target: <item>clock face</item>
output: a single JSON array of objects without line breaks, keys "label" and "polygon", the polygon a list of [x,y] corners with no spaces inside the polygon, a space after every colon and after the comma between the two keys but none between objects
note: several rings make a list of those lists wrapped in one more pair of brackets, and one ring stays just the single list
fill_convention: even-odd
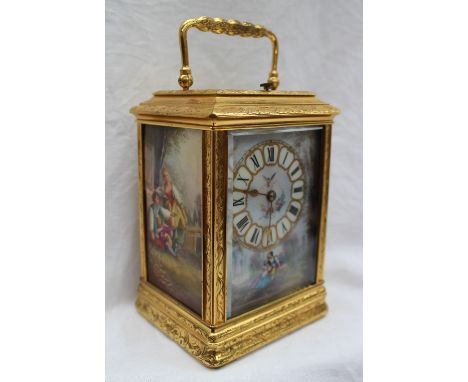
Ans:
[{"label": "clock face", "polygon": [[226,215],[227,291],[227,317],[233,317],[265,304],[301,288],[315,283],[317,254],[320,219],[320,189],[322,174],[322,155],[323,127],[298,127],[280,129],[254,129],[246,131],[234,131],[228,133],[228,175]]},{"label": "clock face", "polygon": [[233,193],[232,204],[234,231],[241,245],[255,249],[262,250],[272,249],[288,237],[289,233],[293,231],[301,215],[303,208],[305,191],[304,166],[300,157],[291,145],[282,140],[265,140],[255,145],[248,150],[236,166],[233,177]]}]

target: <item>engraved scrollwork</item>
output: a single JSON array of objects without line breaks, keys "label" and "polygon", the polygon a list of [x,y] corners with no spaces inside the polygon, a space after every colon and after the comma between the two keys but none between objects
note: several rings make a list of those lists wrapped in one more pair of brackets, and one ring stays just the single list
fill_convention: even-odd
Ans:
[{"label": "engraved scrollwork", "polygon": [[215,203],[214,216],[215,220],[214,225],[214,267],[215,278],[214,293],[216,297],[216,309],[214,323],[223,323],[226,317],[225,312],[225,264],[224,249],[225,237],[226,195],[226,184],[227,152],[227,140],[226,131],[214,132],[215,152],[213,166],[216,170],[215,175],[215,184],[219,186],[214,188],[214,199]]},{"label": "engraved scrollwork", "polygon": [[212,247],[212,233],[213,229],[212,224],[212,214],[211,193],[213,180],[212,175],[212,153],[213,149],[212,144],[212,132],[204,132],[203,139],[203,176],[204,180],[203,191],[203,208],[204,230],[204,287],[203,310],[203,318],[206,322],[211,323],[213,312],[212,306],[213,302],[213,296],[212,292],[213,288],[212,274],[213,270]]},{"label": "engraved scrollwork", "polygon": [[306,96],[310,97],[316,95],[310,91],[303,91],[279,90],[272,92],[266,92],[263,90],[253,90],[231,89],[199,89],[197,90],[189,90],[185,91],[177,90],[160,90],[153,93],[154,96],[171,96],[175,95],[180,96],[186,96],[209,95],[218,96],[216,95],[225,96],[229,95],[234,96],[242,95],[240,96],[268,96],[272,97],[295,96]]},{"label": "engraved scrollwork", "polygon": [[139,296],[137,303],[137,308],[139,303],[145,302],[147,308],[151,307],[154,311],[171,317],[184,327],[191,330],[194,334],[205,340],[209,340],[209,332],[207,328],[204,328],[195,321],[193,320],[195,319],[189,320],[177,310],[170,305],[165,303],[159,298],[155,295],[153,291],[149,290],[146,284],[142,284],[138,290]]},{"label": "engraved scrollwork", "polygon": [[231,20],[220,18],[211,18],[206,16],[202,16],[194,20],[191,25],[201,31],[206,32],[208,31],[217,34],[238,35],[242,37],[251,37],[256,38],[267,37],[269,31],[261,25],[257,25],[247,22],[241,22],[237,20],[229,19]]},{"label": "engraved scrollwork", "polygon": [[335,115],[338,113],[338,109],[328,105],[320,104],[311,104],[309,105],[277,105],[273,106],[267,105],[254,105],[242,106],[216,107],[213,111],[213,115],[223,118],[236,118],[243,117],[266,116],[292,116]]},{"label": "engraved scrollwork", "polygon": [[276,311],[272,319],[267,315],[259,315],[258,320],[248,323],[249,327],[242,327],[232,336],[223,340],[217,338],[216,329],[209,337],[199,328],[200,332],[193,330],[198,327],[175,311],[178,309],[173,308],[144,288],[140,287],[136,306],[139,312],[149,321],[205,365],[212,368],[220,367],[308,323],[323,317],[328,312],[324,299],[324,293],[321,294],[322,298],[318,301],[305,301],[303,297],[298,298],[286,305],[295,309],[285,314],[280,314]]},{"label": "engraved scrollwork", "polygon": [[258,316],[254,319],[246,322],[237,326],[234,326],[230,328],[227,328],[220,332],[216,337],[217,341],[230,337],[236,334],[236,333],[240,333],[249,328],[256,325],[260,322],[270,319],[283,313],[294,309],[299,306],[307,304],[313,304],[315,299],[316,301],[324,300],[325,296],[325,288],[320,287],[300,297],[301,298],[294,299],[288,303],[276,309],[271,310],[264,314]]},{"label": "engraved scrollwork", "polygon": [[182,103],[183,97],[180,103],[169,102],[163,99],[158,95],[152,99],[139,105],[131,110],[135,115],[146,115],[203,118],[211,119],[216,118],[222,119],[280,117],[303,116],[320,116],[327,117],[331,119],[340,112],[337,108],[322,102],[314,97],[307,96],[309,102],[299,103],[283,103],[279,101],[272,102],[268,104],[264,102],[258,102],[253,99],[244,104],[239,104],[239,100],[231,102],[218,102],[214,96],[212,100],[204,100],[204,104],[200,103],[192,104]]},{"label": "engraved scrollwork", "polygon": [[167,335],[185,349],[196,357],[200,357],[203,353],[206,347],[203,342],[185,330],[176,322],[168,316],[160,311],[153,308],[150,304],[138,299],[136,303],[136,306],[138,310],[145,318],[163,331]]}]

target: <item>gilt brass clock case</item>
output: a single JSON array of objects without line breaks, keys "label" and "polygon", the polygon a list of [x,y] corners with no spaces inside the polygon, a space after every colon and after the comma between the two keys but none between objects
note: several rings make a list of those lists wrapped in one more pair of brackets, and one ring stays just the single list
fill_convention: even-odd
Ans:
[{"label": "gilt brass clock case", "polygon": [[[230,20],[203,17],[186,21],[179,30],[182,56],[182,67],[179,82],[184,90],[156,91],[150,99],[131,109],[137,120],[139,188],[140,240],[140,282],[136,304],[138,311],[149,321],[205,365],[214,368],[222,366],[286,334],[324,316],[327,311],[324,282],[324,258],[332,123],[338,109],[318,99],[313,92],[275,90],[279,83],[276,66],[278,47],[276,36],[261,26]],[[230,197],[232,177],[241,166],[241,162],[230,165],[230,141],[237,133],[265,134],[262,147],[268,142],[289,148],[297,155],[296,148],[278,138],[281,134],[304,129],[317,132],[317,169],[316,177],[317,195],[315,265],[310,271],[313,281],[279,297],[237,314],[232,314],[229,280],[232,264],[228,259],[232,250],[229,222]],[[273,45],[273,65],[264,90],[188,90],[193,81],[188,63],[186,33],[191,26],[201,30],[249,37],[269,37]],[[183,288],[165,288],[151,271],[154,267],[171,264],[179,268],[186,253],[194,253],[190,260],[199,266],[199,275],[189,275],[194,281],[193,293],[199,295],[199,299],[184,300]],[[159,163],[159,173],[147,169],[154,159],[159,160],[158,139],[163,133],[194,149],[188,153],[165,148],[165,163]],[[185,154],[188,159],[185,165],[192,166],[200,162],[200,176],[177,181],[186,166],[177,162],[177,158],[183,159]],[[190,204],[178,200],[177,194],[183,195],[193,183],[199,188],[200,200],[192,196]],[[175,230],[184,231],[179,250]],[[302,219],[307,215],[301,198],[302,208],[296,219]],[[307,170],[299,157],[298,162],[303,173]],[[267,244],[262,250],[265,252],[273,248]],[[303,186],[308,188],[308,181],[304,178]],[[291,194],[288,206],[294,200]],[[198,215],[196,206],[201,207]]]}]

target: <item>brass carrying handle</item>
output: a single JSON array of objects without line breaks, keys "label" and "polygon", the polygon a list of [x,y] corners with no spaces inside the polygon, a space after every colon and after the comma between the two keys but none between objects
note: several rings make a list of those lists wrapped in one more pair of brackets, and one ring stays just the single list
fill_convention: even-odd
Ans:
[{"label": "brass carrying handle", "polygon": [[254,38],[267,37],[271,40],[273,49],[272,60],[272,66],[267,83],[261,85],[267,90],[273,90],[277,89],[279,82],[277,68],[278,54],[279,50],[278,41],[274,33],[260,25],[256,25],[246,22],[242,22],[235,20],[230,20],[219,18],[212,18],[205,16],[194,19],[188,19],[181,24],[179,31],[179,39],[181,52],[182,64],[178,81],[183,90],[188,90],[193,84],[193,78],[189,64],[187,38],[187,33],[190,28],[194,27],[203,32],[210,32],[218,34],[226,34],[231,36],[238,35],[242,37],[252,37]]}]

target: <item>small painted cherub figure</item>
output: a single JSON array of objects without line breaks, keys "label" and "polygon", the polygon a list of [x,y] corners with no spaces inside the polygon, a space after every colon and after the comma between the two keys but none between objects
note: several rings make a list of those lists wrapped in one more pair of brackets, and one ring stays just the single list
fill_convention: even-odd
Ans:
[{"label": "small painted cherub figure", "polygon": [[267,260],[264,263],[264,268],[265,272],[269,273],[269,274],[273,273],[278,269],[280,265],[279,261],[274,255],[273,251],[270,251],[267,256]]},{"label": "small painted cherub figure", "polygon": [[278,259],[274,254],[272,250],[267,254],[267,258],[263,266],[263,270],[255,286],[256,289],[261,289],[266,287],[273,280],[276,270],[280,268],[280,263]]},{"label": "small painted cherub figure", "polygon": [[164,197],[163,192],[157,188],[152,194],[152,199],[153,203],[150,205],[149,214],[149,227],[150,239],[157,247],[165,250],[175,257],[176,255],[173,248],[172,233],[172,226],[173,226],[171,213],[168,209],[164,207],[161,201]]}]

